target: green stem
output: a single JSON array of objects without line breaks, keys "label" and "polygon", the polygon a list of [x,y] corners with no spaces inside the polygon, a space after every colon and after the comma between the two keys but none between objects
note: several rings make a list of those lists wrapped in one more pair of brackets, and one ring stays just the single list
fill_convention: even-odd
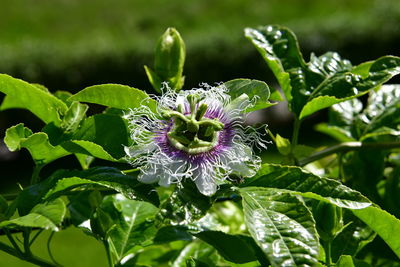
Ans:
[{"label": "green stem", "polygon": [[108,264],[110,267],[114,266],[113,265],[111,257],[109,248],[108,243],[104,240],[103,239],[103,244],[105,248],[107,257]]},{"label": "green stem", "polygon": [[294,153],[294,151],[298,143],[298,139],[301,122],[297,117],[295,117],[294,122],[292,137],[291,146],[291,151],[289,155],[290,158],[293,162],[293,164],[298,165],[299,165],[298,160],[295,156]]},{"label": "green stem", "polygon": [[23,238],[24,249],[26,255],[30,255],[31,257],[32,253],[30,249],[30,237],[31,229],[27,229],[25,230],[24,230],[22,234],[23,234]]},{"label": "green stem", "polygon": [[331,251],[331,241],[327,241],[325,247],[325,262],[328,267],[331,266],[332,266]]},{"label": "green stem", "polygon": [[134,172],[138,172],[140,170],[138,168],[134,168],[134,169],[123,170],[122,172],[125,174],[134,173]]},{"label": "green stem", "polygon": [[41,165],[36,165],[34,168],[31,180],[31,185],[36,184],[40,181],[40,177],[39,175],[41,170],[44,166],[44,164],[39,164]]},{"label": "green stem", "polygon": [[53,255],[51,251],[51,246],[50,248],[51,241],[53,237],[55,232],[53,230],[50,235],[47,242],[47,247],[48,253],[51,259],[56,266],[61,266],[55,259],[53,256]]},{"label": "green stem", "polygon": [[385,149],[400,148],[400,142],[380,142],[372,143],[352,142],[345,142],[325,149],[317,152],[313,154],[306,158],[300,160],[298,165],[303,166],[307,164],[320,159],[328,156],[332,154],[344,152],[353,151],[364,149]]},{"label": "green stem", "polygon": [[19,256],[20,257],[22,257],[23,253],[21,249],[15,241],[13,237],[9,231],[7,230],[9,229],[4,229],[5,232],[10,242],[13,246],[15,250]]},{"label": "green stem", "polygon": [[292,148],[292,152],[297,145],[298,143],[298,138],[301,122],[297,117],[295,117],[294,122],[292,138],[291,144]]},{"label": "green stem", "polygon": [[35,264],[39,266],[48,267],[56,267],[56,265],[54,265],[51,263],[45,260],[35,256],[31,255],[24,255],[26,254],[20,255],[18,251],[17,251],[13,248],[1,242],[0,243],[0,250],[1,250],[11,255],[19,258],[25,261]]},{"label": "green stem", "polygon": [[266,129],[268,134],[271,138],[274,143],[276,144],[276,139],[274,135],[268,127],[267,129]]}]

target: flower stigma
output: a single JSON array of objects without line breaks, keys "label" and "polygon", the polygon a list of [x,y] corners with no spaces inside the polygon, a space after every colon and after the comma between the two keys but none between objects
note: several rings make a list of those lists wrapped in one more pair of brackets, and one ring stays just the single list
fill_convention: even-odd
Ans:
[{"label": "flower stigma", "polygon": [[205,195],[213,195],[219,187],[231,174],[241,177],[252,177],[259,168],[261,161],[259,157],[255,155],[251,147],[255,144],[258,147],[266,148],[266,142],[252,127],[244,125],[245,110],[253,105],[254,101],[244,94],[232,100],[227,93],[227,88],[222,85],[214,87],[205,84],[200,88],[177,92],[168,89],[161,97],[155,97],[158,103],[157,110],[152,110],[147,104],[131,110],[123,117],[128,120],[133,145],[125,148],[128,162],[141,170],[137,180],[146,183],[158,182],[162,186],[168,186],[175,183],[180,184],[185,179],[190,179],[194,181],[199,191]]}]

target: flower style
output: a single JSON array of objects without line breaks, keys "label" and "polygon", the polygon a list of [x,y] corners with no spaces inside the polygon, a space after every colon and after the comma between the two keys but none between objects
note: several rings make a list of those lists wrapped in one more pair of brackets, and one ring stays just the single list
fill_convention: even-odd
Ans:
[{"label": "flower style", "polygon": [[243,177],[251,177],[257,172],[261,161],[259,157],[255,156],[250,146],[255,143],[260,146],[265,148],[265,142],[260,137],[258,133],[248,126],[244,126],[244,111],[253,104],[245,93],[231,102],[231,98],[227,93],[227,89],[223,85],[212,87],[204,84],[201,88],[184,91],[177,93],[167,88],[166,93],[157,98],[159,104],[155,113],[148,106],[133,109],[124,116],[128,121],[134,146],[125,147],[128,161],[133,165],[140,168],[139,180],[145,183],[152,183],[157,182],[162,186],[168,186],[173,183],[179,183],[184,179],[189,178],[194,181],[199,191],[205,195],[211,195],[215,193],[219,184],[229,176],[233,174]]}]

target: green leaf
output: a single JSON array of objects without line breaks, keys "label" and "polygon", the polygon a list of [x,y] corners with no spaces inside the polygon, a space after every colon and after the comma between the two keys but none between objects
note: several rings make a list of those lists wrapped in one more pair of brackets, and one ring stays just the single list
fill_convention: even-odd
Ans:
[{"label": "green leaf", "polygon": [[244,94],[248,96],[250,100],[254,100],[254,106],[246,109],[246,113],[264,108],[274,105],[273,103],[268,102],[270,95],[270,90],[267,84],[261,81],[256,80],[244,79],[235,79],[224,83],[224,85],[228,90],[228,94],[234,99]]},{"label": "green leaf", "polygon": [[367,263],[356,259],[348,255],[342,255],[338,261],[335,266],[338,267],[371,267],[371,265]]},{"label": "green leaf", "polygon": [[[78,187],[88,185],[100,185],[114,190],[123,194],[127,197],[132,199],[137,198],[142,198],[150,201],[158,205],[157,193],[153,192],[153,187],[141,183],[133,176],[123,174],[122,172],[117,169],[109,167],[97,167],[84,171],[60,171],[52,177],[54,181],[45,194],[43,198],[47,199],[57,197],[65,193],[66,192]],[[45,183],[44,186],[48,186]]]},{"label": "green leaf", "polygon": [[356,209],[361,209],[371,205],[370,201],[358,192],[347,187],[335,180],[317,176],[306,171],[298,167],[275,165],[276,164],[264,164],[259,171],[254,177],[246,179],[244,184],[240,187],[247,187],[251,186],[264,187],[274,189],[279,189],[294,194],[298,194],[304,197],[325,201],[343,208]]},{"label": "green leaf", "polygon": [[5,198],[0,195],[0,222],[6,219],[6,215],[5,215],[7,212],[9,205],[8,207],[8,203]]},{"label": "green leaf", "polygon": [[[124,145],[129,146],[131,142],[128,128],[124,119],[117,115],[101,114],[97,114],[84,120],[79,129],[71,138],[71,140],[83,140],[92,142],[100,146],[115,159],[119,159],[125,156]],[[75,145],[79,145],[88,151],[92,152],[96,151],[100,153],[99,149],[88,143],[74,141]],[[74,153],[83,153],[78,151]]]},{"label": "green leaf", "polygon": [[75,132],[79,126],[80,123],[85,116],[88,109],[88,105],[82,104],[76,101],[74,101],[69,107],[64,116],[62,120],[61,127],[65,133]]},{"label": "green leaf", "polygon": [[42,132],[36,133],[33,134],[31,130],[25,127],[24,128],[24,124],[21,123],[6,130],[6,135],[4,141],[10,151],[17,151],[22,148],[26,148],[30,153],[34,161],[38,165],[46,164],[59,158],[71,154],[64,149],[60,146],[54,146],[50,144],[49,139],[47,134]]},{"label": "green leaf", "polygon": [[231,262],[238,263],[244,263],[253,261],[257,260],[256,253],[257,245],[255,244],[253,239],[247,236],[239,235],[232,235],[219,231],[204,231],[194,235],[200,239],[214,247],[219,253],[223,257],[227,260]]},{"label": "green leaf", "polygon": [[[274,74],[280,85],[284,94],[290,105],[291,110],[298,115],[305,104],[311,93],[324,79],[324,76],[320,73],[312,71],[305,62],[300,51],[296,37],[290,30],[284,27],[276,25],[263,26],[256,29],[246,28],[245,35],[255,46],[262,56]],[[314,70],[317,67],[313,66]]]},{"label": "green leaf", "polygon": [[400,58],[391,56],[385,56],[363,65],[361,72],[360,69],[360,65],[347,72],[339,72],[323,81],[312,93],[300,114],[300,119],[305,117],[319,110],[355,97],[362,95],[384,83],[394,76],[400,73]]},{"label": "green leaf", "polygon": [[161,211],[159,219],[165,223],[176,224],[188,223],[200,218],[204,216],[210,208],[213,202],[211,198],[206,196],[202,194],[197,190],[196,185],[192,181],[188,179],[182,183],[182,187],[176,187],[173,193],[165,200],[161,206]]},{"label": "green leaf", "polygon": [[243,199],[243,206],[246,224],[250,233],[256,242],[265,253],[272,266],[296,266],[300,265],[309,266],[315,265],[317,261],[319,246],[318,236],[315,227],[315,223],[311,213],[299,197],[280,190],[263,188],[247,187],[249,188],[241,188],[240,192]]},{"label": "green leaf", "polygon": [[292,92],[291,75],[295,74],[291,71],[295,69],[300,69],[304,67],[305,63],[303,59],[295,36],[289,29],[274,25],[263,27],[257,29],[245,28],[245,35],[255,46],[265,60],[277,79],[288,101],[292,101]]},{"label": "green leaf", "polygon": [[[15,107],[28,109],[39,118],[46,123],[54,122],[57,126],[61,123],[60,114],[64,114],[68,107],[60,100],[46,91],[26,82],[4,74],[0,74],[0,92],[6,93],[8,104],[2,105],[1,110],[6,108]],[[8,102],[12,100],[12,104]]]},{"label": "green leaf", "polygon": [[78,154],[82,154],[90,156],[101,159],[115,162],[119,160],[114,158],[106,151],[99,145],[89,141],[79,140],[70,140],[72,141],[65,142],[60,145],[67,151],[71,153]]},{"label": "green leaf", "polygon": [[97,207],[101,204],[102,198],[101,194],[97,191],[83,191],[75,195],[68,196],[69,202],[67,207],[70,214],[70,219],[72,224],[76,226],[82,226],[82,223],[90,219],[93,214],[96,210]]},{"label": "green leaf", "polygon": [[346,226],[333,240],[331,246],[331,255],[334,262],[338,260],[341,255],[347,255],[354,256],[366,245],[373,241],[376,235],[376,233],[369,227],[352,214],[351,210],[343,210],[344,218]]},{"label": "green leaf", "polygon": [[158,211],[159,210],[150,203],[127,199],[120,195],[110,196],[106,197],[102,206],[103,210],[111,214],[115,214],[117,211],[118,217],[111,217],[113,221],[114,225],[107,233],[106,238],[111,251],[118,263],[132,248],[138,245],[144,245],[154,237],[156,230],[153,220]]},{"label": "green leaf", "polygon": [[210,257],[215,253],[215,249],[209,245],[199,240],[194,240],[196,241],[191,242],[184,247],[177,256],[170,264],[170,266],[175,267],[187,267],[186,262],[189,260],[194,259],[199,260],[203,262],[209,263],[210,261]]},{"label": "green leaf", "polygon": [[60,199],[57,199],[50,202],[45,203],[36,205],[31,211],[30,213],[24,216],[20,217],[0,223],[0,228],[5,226],[26,227],[35,227],[57,231],[59,230],[58,225],[63,221],[66,211],[66,207],[64,202]]},{"label": "green leaf", "polygon": [[276,145],[279,152],[280,153],[283,155],[288,155],[291,151],[291,147],[290,140],[287,139],[282,137],[278,134],[276,136]]},{"label": "green leaf", "polygon": [[359,218],[379,235],[393,251],[400,258],[400,221],[392,215],[383,210],[378,207],[371,206],[366,208],[358,210],[352,210],[353,214]]},{"label": "green leaf", "polygon": [[350,61],[341,58],[339,54],[334,52],[328,52],[318,57],[312,53],[310,58],[310,62],[308,64],[310,70],[323,76],[328,77],[335,74],[335,73],[340,72],[348,71],[352,69],[352,65]]},{"label": "green leaf", "polygon": [[[384,85],[376,92],[372,91],[369,96],[368,105],[364,112],[362,117],[363,121],[366,125],[365,129],[363,131],[362,135],[378,131],[384,128],[386,133],[395,132],[399,129],[400,121],[400,85]],[[389,130],[391,127],[392,131]]]},{"label": "green leaf", "polygon": [[356,141],[356,139],[352,137],[351,132],[341,127],[331,125],[324,123],[320,123],[315,126],[315,130],[330,136],[335,139],[341,142],[349,142]]},{"label": "green leaf", "polygon": [[68,101],[76,101],[92,103],[122,109],[137,108],[145,105],[154,110],[156,109],[156,102],[152,99],[144,92],[138,89],[130,87],[125,85],[113,84],[104,84],[100,85],[96,85],[88,87],[80,91],[69,98]]},{"label": "green leaf", "polygon": [[180,240],[189,241],[193,240],[193,236],[189,233],[188,234],[189,228],[183,225],[178,225],[176,226],[166,226],[159,229],[153,241],[156,243],[168,243],[174,241]]}]

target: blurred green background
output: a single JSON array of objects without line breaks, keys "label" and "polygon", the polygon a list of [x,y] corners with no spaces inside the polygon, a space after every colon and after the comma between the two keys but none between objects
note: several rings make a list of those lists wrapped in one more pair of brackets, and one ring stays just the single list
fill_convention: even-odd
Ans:
[{"label": "blurred green background", "polygon": [[[400,2],[396,0],[224,0],[217,1],[207,0],[107,0],[0,0],[0,72],[31,82],[43,84],[52,91],[65,90],[76,92],[90,85],[111,82],[125,84],[151,91],[142,65],[152,66],[155,43],[168,26],[177,28],[186,42],[187,56],[184,73],[186,77],[186,88],[197,86],[201,82],[215,83],[236,78],[256,78],[275,85],[273,77],[256,50],[243,36],[243,28],[269,24],[282,24],[292,29],[298,37],[302,51],[307,60],[311,51],[319,55],[327,51],[336,51],[355,64],[389,54],[400,56]],[[52,244],[56,259],[66,266],[107,266],[102,245],[77,229],[70,229],[56,234]],[[25,179],[32,171],[32,163],[26,151],[10,153],[0,141],[0,193],[20,190],[16,183],[26,184]],[[44,126],[27,111],[7,110],[0,112],[0,137],[4,136],[5,129],[20,122],[36,131]],[[0,266],[31,266],[5,254],[0,251]],[[37,241],[36,248],[40,255],[46,257],[46,238],[41,238]],[[56,162],[52,168],[76,166],[68,159]]]}]

